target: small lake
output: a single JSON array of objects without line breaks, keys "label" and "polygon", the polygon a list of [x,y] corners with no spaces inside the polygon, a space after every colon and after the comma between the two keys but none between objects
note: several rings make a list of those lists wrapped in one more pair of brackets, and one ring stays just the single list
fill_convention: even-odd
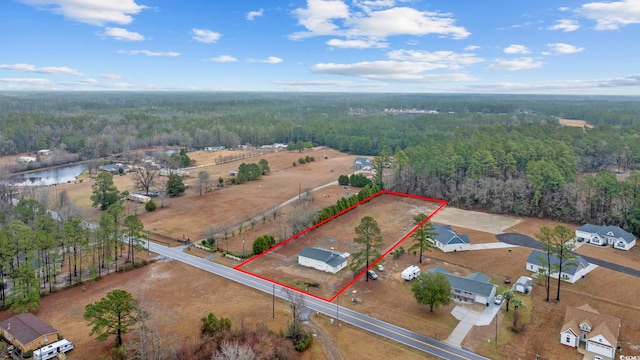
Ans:
[{"label": "small lake", "polygon": [[75,164],[77,165],[72,165],[36,171],[26,174],[16,176],[17,185],[25,185],[29,186],[44,185],[51,185],[70,182],[68,181],[75,181],[75,177],[79,175],[88,168],[86,164]]}]

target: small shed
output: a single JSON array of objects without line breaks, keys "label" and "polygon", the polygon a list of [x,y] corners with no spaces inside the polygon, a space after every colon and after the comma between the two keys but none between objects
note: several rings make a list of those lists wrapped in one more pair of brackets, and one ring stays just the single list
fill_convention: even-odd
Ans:
[{"label": "small shed", "polygon": [[48,149],[42,149],[37,151],[37,154],[41,156],[49,156],[53,154],[53,151]]},{"label": "small shed", "polygon": [[2,330],[2,334],[6,340],[15,346],[23,354],[54,342],[58,341],[58,331],[54,328],[36,316],[29,313],[15,315],[0,323]]},{"label": "small shed", "polygon": [[515,284],[514,283],[513,289],[514,291],[525,294],[529,294],[532,288],[532,278],[524,276],[521,276]]}]

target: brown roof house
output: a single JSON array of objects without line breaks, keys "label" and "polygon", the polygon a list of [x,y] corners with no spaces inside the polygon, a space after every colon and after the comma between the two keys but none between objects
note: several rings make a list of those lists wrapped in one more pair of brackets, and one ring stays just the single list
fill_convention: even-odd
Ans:
[{"label": "brown roof house", "polygon": [[577,348],[584,342],[587,353],[593,355],[598,355],[607,359],[613,359],[617,348],[620,325],[620,319],[610,316],[601,314],[587,304],[576,308],[567,307],[563,326],[560,333],[560,340],[561,344]]},{"label": "brown roof house", "polygon": [[0,322],[3,337],[21,351],[21,354],[52,343],[58,340],[58,331],[54,328],[36,316],[30,313],[25,313],[12,316],[7,320]]}]

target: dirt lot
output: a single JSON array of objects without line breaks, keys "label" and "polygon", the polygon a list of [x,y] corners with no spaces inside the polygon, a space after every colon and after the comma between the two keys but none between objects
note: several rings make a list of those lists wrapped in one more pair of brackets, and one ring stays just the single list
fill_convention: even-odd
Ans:
[{"label": "dirt lot", "polygon": [[[435,211],[441,204],[417,199],[387,194],[383,194],[298,238],[288,242],[264,255],[242,266],[242,270],[247,271],[289,286],[294,287],[326,299],[331,298],[353,280],[353,272],[348,268],[341,270],[336,275],[297,265],[297,256],[304,246],[330,249],[340,252],[353,253],[359,251],[361,246],[352,241],[357,236],[354,230],[360,223],[361,219],[366,216],[374,217],[380,228],[384,243],[385,250],[397,242],[414,227],[413,217],[421,213],[429,215]],[[317,283],[317,287],[307,285]]]}]

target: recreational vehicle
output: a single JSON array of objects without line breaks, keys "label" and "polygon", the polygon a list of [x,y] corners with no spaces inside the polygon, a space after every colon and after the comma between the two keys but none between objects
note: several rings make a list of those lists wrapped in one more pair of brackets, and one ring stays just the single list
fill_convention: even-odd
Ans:
[{"label": "recreational vehicle", "polygon": [[33,352],[33,356],[34,360],[43,360],[55,358],[59,353],[66,353],[74,348],[74,344],[68,340],[64,339],[59,341],[58,341],[40,348]]}]

